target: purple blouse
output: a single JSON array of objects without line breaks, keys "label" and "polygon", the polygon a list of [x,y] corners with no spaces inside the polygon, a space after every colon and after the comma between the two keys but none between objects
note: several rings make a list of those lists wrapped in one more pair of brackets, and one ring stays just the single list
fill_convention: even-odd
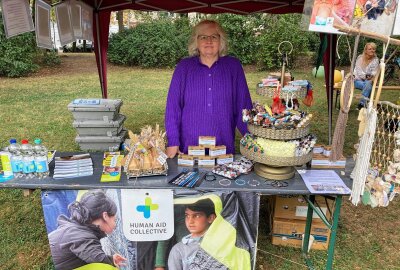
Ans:
[{"label": "purple blouse", "polygon": [[165,124],[168,142],[168,146],[180,146],[180,151],[187,154],[188,146],[194,146],[198,145],[198,136],[216,136],[216,145],[225,145],[227,148],[227,153],[234,153],[235,133],[236,126],[243,135],[247,132],[247,125],[242,122],[242,109],[251,108],[252,104],[250,95],[243,69],[240,63],[236,58],[228,56],[221,57],[213,64],[211,68],[201,63],[199,57],[197,56],[184,59],[178,63],[173,75],[170,86],[167,99],[165,118]]}]

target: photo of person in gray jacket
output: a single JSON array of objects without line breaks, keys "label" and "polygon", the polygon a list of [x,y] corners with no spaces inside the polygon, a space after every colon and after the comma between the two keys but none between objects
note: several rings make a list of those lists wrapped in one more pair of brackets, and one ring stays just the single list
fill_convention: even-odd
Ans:
[{"label": "photo of person in gray jacket", "polygon": [[199,249],[203,237],[210,225],[212,224],[216,217],[214,205],[210,199],[202,199],[193,204],[186,206],[185,213],[185,222],[187,229],[190,233],[190,234],[182,238],[180,242],[174,245],[169,255],[168,262],[168,269],[173,270],[184,270],[195,269],[191,266]]},{"label": "photo of person in gray jacket", "polygon": [[58,225],[57,229],[48,235],[53,262],[57,270],[74,269],[92,263],[103,263],[118,267],[123,266],[126,260],[124,257],[119,254],[107,255],[103,250],[100,240],[113,232],[116,226],[116,220],[117,208],[114,201],[107,197],[103,191],[97,191],[95,190],[86,192],[79,201],[75,201],[68,206],[68,210],[70,214],[69,218],[64,215],[58,216]]}]

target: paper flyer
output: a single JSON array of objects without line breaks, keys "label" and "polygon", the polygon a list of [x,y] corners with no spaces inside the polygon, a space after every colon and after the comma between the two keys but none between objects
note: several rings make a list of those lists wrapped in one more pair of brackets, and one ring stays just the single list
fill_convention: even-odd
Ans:
[{"label": "paper flyer", "polygon": [[345,185],[343,181],[339,176],[334,170],[298,170],[298,172],[302,178],[305,184],[309,190],[312,194],[330,194],[328,193],[337,194],[350,194],[351,190]]},{"label": "paper flyer", "polygon": [[103,164],[103,171],[102,173],[100,182],[116,182],[120,180],[122,169],[122,160],[124,156],[119,154],[121,153],[119,152],[106,152],[104,153]]}]

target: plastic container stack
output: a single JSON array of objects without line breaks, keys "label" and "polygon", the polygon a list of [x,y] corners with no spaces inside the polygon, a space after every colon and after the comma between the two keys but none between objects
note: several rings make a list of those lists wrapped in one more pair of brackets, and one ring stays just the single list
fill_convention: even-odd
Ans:
[{"label": "plastic container stack", "polygon": [[68,105],[68,110],[72,112],[74,118],[73,127],[76,128],[78,134],[75,139],[82,150],[115,151],[119,149],[127,134],[127,130],[123,129],[123,124],[126,118],[125,116],[119,113],[122,104],[122,100],[102,99],[76,99]]}]

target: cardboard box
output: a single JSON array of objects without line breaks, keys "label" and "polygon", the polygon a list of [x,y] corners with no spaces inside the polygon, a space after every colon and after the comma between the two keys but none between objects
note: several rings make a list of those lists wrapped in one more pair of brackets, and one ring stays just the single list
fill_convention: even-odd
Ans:
[{"label": "cardboard box", "polygon": [[198,166],[201,167],[214,167],[215,165],[215,158],[208,156],[202,156],[198,157]]},{"label": "cardboard box", "polygon": [[205,147],[201,146],[188,146],[188,155],[193,156],[205,156],[206,152],[205,154]]},{"label": "cardboard box", "polygon": [[[276,245],[287,246],[298,248],[302,248],[302,243],[303,235],[305,231],[305,221],[298,220],[280,219],[274,219],[273,222],[272,245]],[[330,230],[322,223],[313,222],[311,228],[310,237],[311,249],[320,250],[326,250],[328,249],[330,234]]]},{"label": "cardboard box", "polygon": [[334,162],[330,161],[328,157],[322,154],[319,154],[313,153],[313,157],[311,163],[311,167],[314,168],[345,168],[346,164],[346,159],[347,158],[343,157],[338,160]]},{"label": "cardboard box", "polygon": [[199,146],[209,147],[216,146],[216,137],[214,136],[199,136]]},{"label": "cardboard box", "polygon": [[213,157],[221,156],[222,155],[226,155],[226,146],[222,145],[218,146],[210,146],[209,149],[209,155]]},{"label": "cardboard box", "polygon": [[[276,196],[275,205],[274,218],[290,219],[299,220],[305,221],[307,216],[308,204],[306,200],[301,196],[286,197]],[[322,211],[329,220],[331,216],[331,212],[328,209],[325,199],[321,196],[316,196],[316,200]],[[313,216],[313,220],[322,223],[322,221],[318,215],[314,211]],[[333,200],[327,200],[329,205],[329,209],[333,212]]]},{"label": "cardboard box", "polygon": [[194,162],[194,157],[192,156],[181,154],[179,155],[178,156],[178,166],[194,166],[195,160]]}]

